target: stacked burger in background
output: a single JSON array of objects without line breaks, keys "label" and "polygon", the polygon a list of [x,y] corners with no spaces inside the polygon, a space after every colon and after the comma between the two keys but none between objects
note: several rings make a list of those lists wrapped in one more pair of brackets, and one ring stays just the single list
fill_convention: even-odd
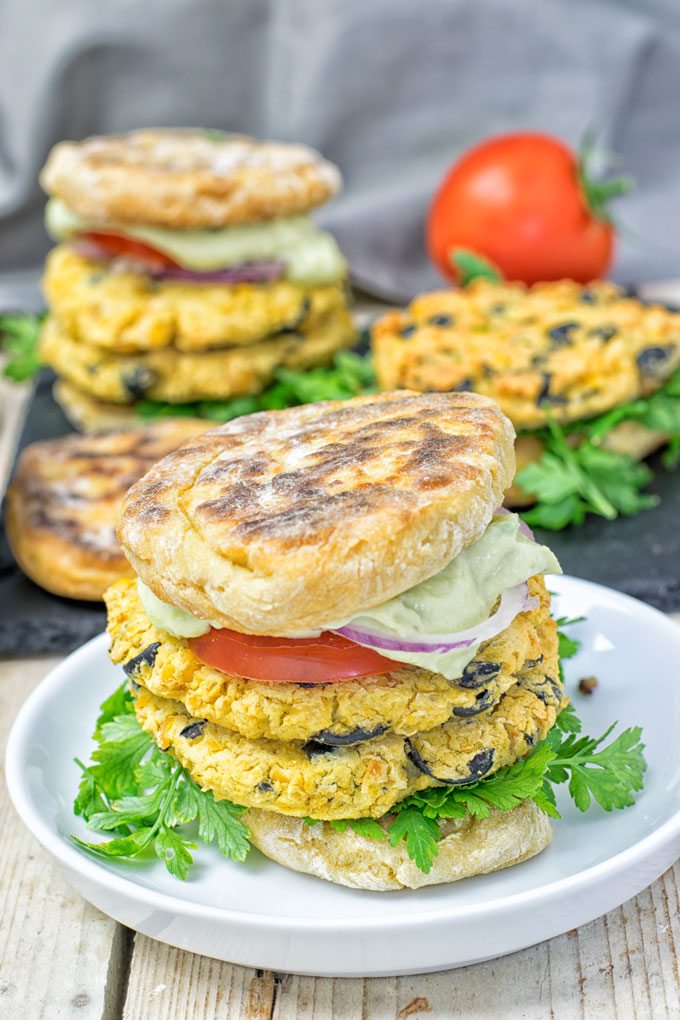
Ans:
[{"label": "stacked burger in background", "polygon": [[99,430],[134,419],[142,402],[168,404],[167,412],[198,413],[211,402],[262,393],[282,367],[297,370],[322,364],[355,340],[355,330],[347,308],[346,263],[333,238],[315,226],[308,213],[333,196],[342,184],[338,169],[306,146],[256,141],[247,137],[197,130],[149,130],[56,145],[40,178],[51,198],[46,214],[48,232],[59,244],[48,257],[43,283],[49,311],[41,337],[41,357],[59,375],[54,394],[71,421],[82,430]]}]

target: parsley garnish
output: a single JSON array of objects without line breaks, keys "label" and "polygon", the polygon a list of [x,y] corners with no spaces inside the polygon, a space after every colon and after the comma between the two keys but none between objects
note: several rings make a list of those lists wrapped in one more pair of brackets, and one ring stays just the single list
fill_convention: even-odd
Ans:
[{"label": "parsley garnish", "polygon": [[11,314],[0,316],[0,346],[7,356],[3,370],[4,377],[16,382],[20,382],[30,379],[37,374],[41,367],[38,351],[40,329],[43,316],[29,314]]},{"label": "parsley garnish", "polygon": [[[669,436],[669,443],[663,459],[667,467],[673,467],[680,459],[680,369],[661,388],[651,395],[617,407],[591,420],[564,427],[550,419],[547,428],[536,433],[544,443],[545,451],[539,461],[524,468],[517,476],[517,482],[537,499],[536,505],[522,515],[530,525],[558,531],[570,524],[581,524],[589,512],[611,520],[621,515],[630,516],[657,503],[657,498],[643,491],[652,479],[652,472],[646,465],[629,456],[602,447],[603,438],[622,421],[634,421]],[[577,446],[570,442],[577,437]]]},{"label": "parsley garnish", "polygon": [[[221,855],[239,861],[244,860],[249,850],[249,831],[239,816],[246,810],[199,788],[180,764],[159,749],[141,728],[134,714],[133,699],[124,684],[103,703],[94,737],[98,744],[89,767],[76,759],[83,775],[74,805],[74,813],[82,816],[93,831],[113,834],[115,838],[93,844],[72,836],[79,847],[100,857],[132,859],[153,852],[162,860],[170,873],[184,880],[193,862],[192,852],[198,848],[194,835],[203,843],[216,843]],[[192,822],[193,831],[185,829]]]},{"label": "parsley garnish", "polygon": [[297,372],[281,369],[276,373],[276,381],[261,394],[234,398],[223,401],[207,401],[184,404],[173,404],[144,400],[136,405],[136,414],[145,420],[179,415],[204,418],[215,421],[225,422],[247,414],[268,410],[275,410],[323,400],[341,400],[378,391],[373,367],[370,357],[360,355],[352,351],[341,351],[335,355],[332,365]]}]

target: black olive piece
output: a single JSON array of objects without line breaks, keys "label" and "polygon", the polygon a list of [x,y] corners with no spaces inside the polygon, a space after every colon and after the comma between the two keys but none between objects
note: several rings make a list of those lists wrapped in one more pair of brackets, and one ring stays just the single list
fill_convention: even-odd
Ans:
[{"label": "black olive piece", "polygon": [[312,738],[314,742],[330,747],[335,747],[352,746],[375,738],[382,735],[387,729],[386,725],[379,724],[371,731],[361,728],[357,728],[349,733],[341,734],[328,730],[321,731]]},{"label": "black olive piece", "polygon": [[143,399],[157,381],[157,373],[153,370],[146,366],[138,366],[130,371],[123,373],[122,378],[123,385],[128,395],[134,399]]},{"label": "black olive piece", "polygon": [[503,303],[499,303],[491,307],[490,310],[491,314],[502,314],[507,310],[507,305]]},{"label": "black olive piece", "polygon": [[453,317],[451,315],[443,314],[438,314],[430,317],[428,321],[430,325],[440,327],[445,327],[453,325],[454,321]]},{"label": "black olive piece", "polygon": [[529,747],[533,747],[536,743],[537,739],[537,735],[536,732],[522,732],[526,743]]},{"label": "black olive piece", "polygon": [[267,781],[263,781],[258,783],[256,788],[257,792],[264,793],[274,793],[274,788],[271,783]]},{"label": "black olive piece", "polygon": [[533,692],[545,705],[560,705],[562,698],[562,690],[552,677],[546,675],[541,682],[530,686]]},{"label": "black olive piece", "polygon": [[454,387],[453,392],[467,392],[473,390],[473,380],[469,378],[465,378]]},{"label": "black olive piece", "polygon": [[469,689],[477,689],[484,686],[500,672],[500,663],[474,660],[465,667],[461,677],[456,681],[457,685]]},{"label": "black olive piece", "polygon": [[310,689],[328,686],[328,682],[312,683],[306,683],[300,682],[296,684],[296,686],[303,689]]},{"label": "black olive piece", "polygon": [[415,325],[411,324],[402,328],[399,333],[400,337],[405,339],[410,337],[415,333],[417,328]]},{"label": "black olive piece", "polygon": [[321,755],[336,753],[339,748],[321,743],[314,739],[308,739],[302,746],[302,750],[311,758]]},{"label": "black olive piece", "polygon": [[454,780],[435,775],[408,737],[405,742],[407,755],[418,770],[439,782],[452,786],[459,786],[468,785],[484,777],[492,769],[495,755],[494,749],[486,749],[476,753],[468,762],[469,773],[467,777]]},{"label": "black olive piece", "polygon": [[524,668],[532,668],[540,664],[543,661],[544,657],[542,654],[536,659],[530,660],[526,660],[524,664]]},{"label": "black olive piece", "polygon": [[490,689],[483,689],[476,694],[475,704],[468,706],[463,706],[454,708],[453,715],[460,718],[467,718],[475,716],[485,711],[493,705],[495,700],[494,691]]},{"label": "black olive piece", "polygon": [[598,304],[598,297],[596,293],[590,290],[583,290],[580,295],[579,300],[581,303],[590,304]]},{"label": "black olive piece", "polygon": [[141,689],[141,685],[131,678],[129,682],[132,694],[134,695]]},{"label": "black olive piece", "polygon": [[676,351],[675,345],[669,344],[670,345],[652,347],[646,348],[638,354],[636,361],[638,368],[642,374],[654,378],[658,378],[663,377],[666,373],[668,361],[672,358]]},{"label": "black olive piece", "polygon": [[548,330],[547,334],[554,345],[561,346],[568,346],[574,341],[571,335],[574,330],[579,328],[579,323],[575,322],[567,322]]},{"label": "black olive piece", "polygon": [[549,403],[557,406],[561,406],[567,404],[567,398],[563,396],[551,394],[550,389],[552,381],[552,377],[550,373],[544,373],[542,386],[536,399],[537,407],[544,403]]},{"label": "black olive piece", "polygon": [[604,342],[608,341],[618,334],[619,331],[617,327],[613,326],[601,326],[589,330],[588,335],[591,337],[602,340]]},{"label": "black olive piece", "polygon": [[152,643],[145,648],[137,655],[123,665],[123,670],[128,677],[132,677],[137,672],[141,666],[146,665],[153,667],[161,643],[157,641]]},{"label": "black olive piece", "polygon": [[311,304],[309,298],[304,298],[297,316],[294,321],[275,331],[275,335],[279,333],[287,334],[297,332],[308,315],[310,310]]},{"label": "black olive piece", "polygon": [[195,739],[202,736],[205,727],[207,723],[207,720],[201,720],[199,721],[195,721],[186,726],[180,731],[179,736],[189,740]]}]

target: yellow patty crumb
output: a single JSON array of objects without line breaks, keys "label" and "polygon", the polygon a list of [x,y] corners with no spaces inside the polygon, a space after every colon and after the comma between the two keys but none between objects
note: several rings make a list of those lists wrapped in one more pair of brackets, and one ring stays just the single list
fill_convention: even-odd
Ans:
[{"label": "yellow patty crumb", "polygon": [[260,284],[205,284],[155,279],[112,265],[108,267],[81,256],[67,243],[54,248],[47,258],[43,286],[47,303],[65,331],[75,340],[122,354],[151,351],[166,348],[189,352],[252,344],[285,331],[318,321],[330,311],[343,308],[348,303],[344,284],[315,287],[306,287],[283,280]]},{"label": "yellow patty crumb", "polygon": [[235,803],[299,817],[309,816],[323,820],[365,817],[379,818],[410,793],[445,783],[464,784],[489,775],[530,752],[552,727],[563,700],[560,682],[537,666],[521,677],[494,709],[470,720],[456,720],[411,739],[390,733],[354,747],[327,749],[315,744],[248,739],[190,715],[179,702],[162,699],[140,687],[134,706],[139,723],[161,749],[174,755],[201,787]]},{"label": "yellow patty crumb", "polygon": [[549,416],[563,423],[591,417],[659,388],[680,363],[680,314],[658,306],[646,306],[609,284],[593,284],[586,287],[567,281],[531,286],[478,281],[466,288],[419,295],[406,310],[389,312],[372,326],[374,358],[379,384],[384,389],[406,387],[422,391],[472,390],[494,398],[519,430],[545,427]]},{"label": "yellow patty crumb", "polygon": [[104,402],[127,404],[146,399],[178,403],[201,400],[216,400],[259,393],[271,382],[276,370],[283,367],[298,370],[327,362],[338,350],[351,346],[356,336],[352,319],[346,309],[339,309],[294,333],[285,333],[250,346],[191,353],[165,348],[138,355],[117,355],[76,340],[65,331],[54,316],[48,316],[42,329],[39,353],[43,361],[78,388]]},{"label": "yellow patty crumb", "polygon": [[[155,628],[143,611],[134,580],[119,581],[106,592],[112,661],[127,664],[157,642],[156,652],[134,670],[133,679],[156,695],[183,703],[189,713],[252,739],[306,740],[330,733],[337,736],[393,730],[405,736],[440,725],[454,716],[461,718],[492,707],[517,678],[526,663],[542,658],[546,671],[554,675],[557,670],[556,627],[549,614],[549,597],[542,577],[530,580],[531,591],[542,599],[539,608],[519,615],[504,632],[484,644],[466,672],[474,686],[466,687],[417,666],[397,666],[388,674],[304,688],[297,684],[257,682],[230,675],[201,663],[185,641]],[[497,671],[477,670],[482,665],[497,664]]]}]

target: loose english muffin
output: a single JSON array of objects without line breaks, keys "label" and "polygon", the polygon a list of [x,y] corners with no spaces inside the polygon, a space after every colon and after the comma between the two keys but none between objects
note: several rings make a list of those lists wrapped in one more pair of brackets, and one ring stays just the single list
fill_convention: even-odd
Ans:
[{"label": "loose english muffin", "polygon": [[491,711],[470,719],[455,719],[411,738],[389,733],[350,747],[329,747],[312,740],[304,743],[266,740],[252,740],[190,715],[181,703],[161,698],[140,687],[136,694],[135,709],[138,722],[160,748],[176,757],[199,786],[235,803],[288,815],[326,820],[369,817],[380,818],[407,795],[438,785],[466,785],[490,775],[529,753],[552,727],[563,700],[560,678],[547,676],[541,665],[527,669]]},{"label": "loose english muffin", "polygon": [[472,390],[494,398],[518,430],[544,428],[549,416],[563,424],[591,417],[659,388],[680,364],[680,314],[658,306],[646,306],[609,284],[594,284],[584,287],[568,281],[540,284],[527,288],[519,284],[497,284],[479,280],[464,289],[438,291],[417,297],[406,310],[389,312],[372,326],[372,341],[377,375],[381,388],[407,387],[423,391]]},{"label": "loose english muffin", "polygon": [[328,313],[346,307],[346,293],[343,285],[308,287],[282,280],[261,284],[200,284],[169,280],[160,280],[123,268],[118,263],[100,264],[81,256],[67,243],[54,248],[47,259],[43,283],[46,300],[63,331],[79,342],[119,354],[144,353],[166,348],[191,353],[238,346],[248,346],[276,335],[316,324]]},{"label": "loose english muffin", "polygon": [[77,599],[100,600],[105,590],[116,580],[132,573],[115,534],[116,520],[124,493],[157,460],[206,428],[206,423],[191,419],[169,419],[153,425],[94,437],[70,436],[32,444],[22,452],[6,495],[6,531],[15,558],[24,572],[40,586],[56,594]]},{"label": "loose english muffin", "polygon": [[422,872],[408,856],[403,841],[394,847],[384,840],[361,836],[349,826],[341,832],[328,823],[309,825],[303,820],[256,809],[249,809],[243,817],[249,828],[251,841],[265,856],[286,867],[349,887],[377,891],[416,889],[488,873],[519,863],[539,853],[552,841],[552,829],[548,818],[533,801],[525,801],[513,810],[505,812],[495,811],[485,820],[471,818],[439,822],[442,832],[437,855],[428,873]]},{"label": "loose english muffin", "polygon": [[96,223],[136,223],[176,229],[195,229],[253,223],[305,212],[330,199],[339,189],[342,180],[337,168],[312,149],[299,144],[256,140],[245,136],[204,129],[170,129],[145,129],[124,134],[88,138],[79,142],[61,142],[53,148],[39,179],[43,188],[81,216]]},{"label": "loose english muffin", "polygon": [[161,697],[181,702],[191,715],[252,739],[312,741],[330,746],[352,746],[391,731],[408,736],[440,725],[452,718],[472,718],[493,708],[522,672],[538,662],[549,675],[558,675],[556,629],[549,611],[549,597],[542,577],[530,580],[530,593],[540,596],[540,607],[519,614],[506,630],[483,644],[458,681],[449,681],[441,675],[415,666],[395,664],[391,672],[338,683],[320,684],[258,682],[224,672],[202,663],[184,640],[154,627],[144,612],[133,580],[123,579],[106,592],[111,660],[122,664],[133,681]]},{"label": "loose english muffin", "polygon": [[418,394],[399,392],[317,404],[247,416],[205,434],[159,464],[126,496],[119,533],[136,573],[162,599],[206,620],[247,633],[292,635],[332,627],[332,623],[389,599],[442,570],[460,551],[480,537],[500,503],[514,472],[513,428],[492,401],[475,394]]},{"label": "loose english muffin", "polygon": [[350,346],[355,342],[356,332],[351,317],[345,309],[339,308],[310,323],[303,324],[298,331],[282,334],[246,347],[234,347],[195,353],[182,352],[168,347],[133,355],[119,355],[75,339],[64,330],[54,315],[48,316],[41,330],[40,354],[45,363],[78,388],[103,402],[127,404],[146,399],[178,403],[202,400],[217,400],[261,392],[271,381],[277,369],[283,367],[297,370],[323,363],[339,350]]}]

